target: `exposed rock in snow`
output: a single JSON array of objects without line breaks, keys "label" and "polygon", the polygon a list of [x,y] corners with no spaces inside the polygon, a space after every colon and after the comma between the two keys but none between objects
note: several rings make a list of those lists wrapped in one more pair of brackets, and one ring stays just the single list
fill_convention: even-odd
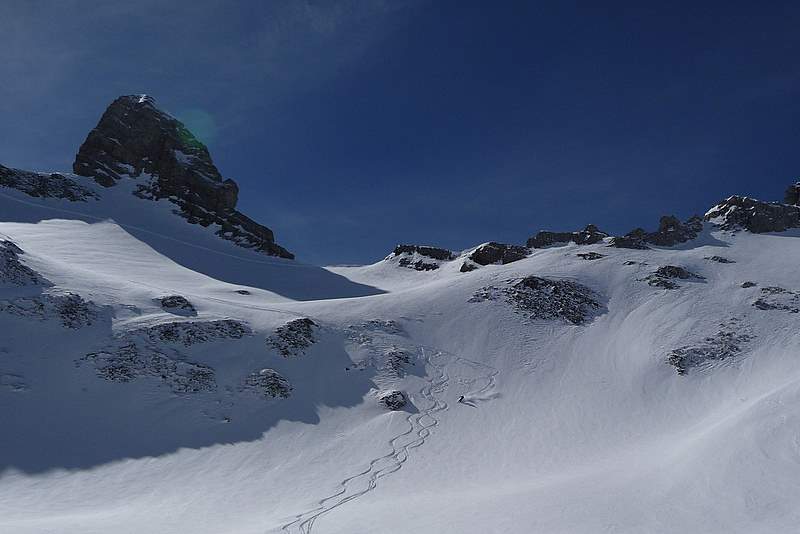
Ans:
[{"label": "exposed rock in snow", "polygon": [[217,234],[242,246],[280,257],[293,258],[292,254],[275,243],[272,231],[258,224],[234,209],[237,203],[239,188],[233,180],[223,178],[214,164],[205,145],[195,138],[181,122],[157,108],[152,98],[140,95],[118,97],[107,109],[78,152],[72,168],[76,174],[93,178],[102,186],[111,187],[124,176],[135,178],[145,175],[152,177],[139,185],[137,197],[153,199],[167,198],[181,208],[179,213],[191,223],[206,226],[213,224],[221,227]]},{"label": "exposed rock in snow", "polygon": [[85,301],[81,296],[72,293],[46,292],[35,296],[24,296],[0,300],[0,312],[7,313],[23,317],[31,317],[39,320],[58,319],[65,328],[76,329],[92,325],[100,315],[102,309],[90,301]]},{"label": "exposed rock in snow", "polygon": [[753,306],[761,310],[780,310],[787,311],[791,313],[800,313],[800,293],[774,286],[761,287],[762,296],[753,303]]},{"label": "exposed rock in snow", "polygon": [[98,199],[97,194],[78,184],[73,180],[57,173],[48,174],[32,172],[8,168],[0,165],[0,187],[6,187],[18,190],[32,197],[57,198],[76,202],[80,201],[84,202],[88,199]]},{"label": "exposed rock in snow", "polygon": [[97,375],[106,380],[117,382],[129,382],[141,377],[153,377],[161,380],[177,393],[191,393],[216,390],[216,384],[214,370],[208,366],[187,361],[176,351],[166,351],[149,344],[144,345],[134,342],[124,342],[87,355],[80,360],[89,362],[95,367]]},{"label": "exposed rock in snow", "polygon": [[178,315],[191,316],[196,316],[197,314],[196,310],[192,304],[185,297],[178,295],[161,296],[158,300],[161,306],[164,310]]},{"label": "exposed rock in snow", "polygon": [[731,264],[736,262],[734,261],[729,259],[721,256],[715,255],[714,256],[706,257],[704,259],[715,262],[725,264]]},{"label": "exposed rock in snow", "polygon": [[480,246],[470,253],[461,268],[461,272],[468,272],[476,269],[482,266],[493,264],[506,264],[518,261],[528,256],[529,252],[527,248],[518,245],[504,244],[494,242],[490,242]]},{"label": "exposed rock in snow", "polygon": [[605,257],[605,255],[604,254],[600,254],[592,251],[593,252],[581,253],[577,253],[576,256],[584,260],[596,260]]},{"label": "exposed rock in snow", "polygon": [[725,323],[720,324],[721,328],[716,334],[705,338],[697,343],[681,347],[670,352],[666,362],[675,367],[677,373],[681,375],[686,374],[689,369],[732,357],[742,352],[742,345],[752,340],[754,336],[742,330],[742,327],[735,318]]},{"label": "exposed rock in snow", "polygon": [[654,232],[647,232],[640,228],[635,229],[624,236],[613,238],[610,246],[619,248],[640,249],[646,249],[651,245],[670,247],[696,238],[702,230],[702,218],[694,215],[682,223],[674,216],[662,216],[659,222],[659,228]]},{"label": "exposed rock in snow", "polygon": [[291,321],[277,328],[274,334],[267,338],[267,344],[284,357],[295,357],[303,355],[308,347],[315,343],[314,328],[318,327],[310,318],[299,318]]},{"label": "exposed rock in snow", "polygon": [[293,388],[287,379],[273,369],[265,368],[247,375],[240,390],[246,391],[250,391],[266,398],[288,398]]},{"label": "exposed rock in snow", "polygon": [[757,286],[757,283],[752,281],[745,281],[739,286],[742,288],[749,288]]},{"label": "exposed rock in snow", "polygon": [[390,410],[396,411],[404,408],[407,404],[407,396],[401,391],[397,390],[393,390],[380,394],[379,399],[378,399],[381,404]]},{"label": "exposed rock in snow", "polygon": [[387,259],[397,258],[400,266],[420,271],[426,271],[438,269],[441,263],[454,259],[456,255],[452,252],[445,249],[427,246],[411,245],[398,245]]},{"label": "exposed rock in snow", "polygon": [[7,285],[13,286],[46,285],[51,284],[38,273],[22,263],[20,256],[25,253],[16,245],[9,240],[0,241],[0,287]]},{"label": "exposed rock in snow", "polygon": [[660,287],[666,289],[678,289],[679,285],[671,280],[676,279],[686,280],[693,279],[702,280],[704,277],[691,272],[680,266],[668,265],[660,267],[653,273],[643,279],[651,286],[656,287]]},{"label": "exposed rock in snow", "polygon": [[585,245],[598,243],[610,235],[601,231],[594,225],[591,224],[586,226],[584,230],[576,232],[561,232],[541,231],[527,240],[527,247],[532,248],[542,248],[557,244],[573,242],[579,245]]},{"label": "exposed rock in snow", "polygon": [[800,206],[770,202],[765,202],[742,196],[731,196],[708,211],[705,216],[705,220],[712,222],[727,230],[745,229],[754,233],[781,232],[787,229],[800,227]]},{"label": "exposed rock in snow", "polygon": [[186,346],[218,340],[229,339],[238,339],[251,334],[250,328],[244,323],[226,318],[225,320],[202,321],[187,321],[163,323],[143,328],[132,330],[122,335],[126,337],[135,336],[141,336],[152,342],[180,343]]},{"label": "exposed rock in snow", "polygon": [[520,280],[510,282],[510,287],[500,288],[489,286],[482,288],[475,293],[469,302],[480,302],[488,300],[496,300],[502,296],[520,312],[532,319],[545,320],[561,319],[572,324],[583,324],[590,317],[603,307],[594,291],[583,285],[567,280],[552,280],[535,276],[529,276]]}]

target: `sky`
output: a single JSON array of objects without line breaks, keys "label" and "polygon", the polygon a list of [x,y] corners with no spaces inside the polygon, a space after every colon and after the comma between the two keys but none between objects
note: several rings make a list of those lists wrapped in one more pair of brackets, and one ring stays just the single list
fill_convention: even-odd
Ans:
[{"label": "sky", "polygon": [[617,235],[636,227],[655,228],[661,214],[688,217],[735,193],[776,201],[800,172],[800,2],[516,2],[395,0],[325,1],[140,0],[136,2],[0,0],[0,165],[36,170],[70,170],[76,151],[107,105],[118,95],[146,93],[185,123],[208,147],[222,174],[240,183],[239,209],[275,231],[277,240],[304,261],[321,264],[371,263],[385,257],[397,243],[431,244],[459,250],[487,241],[522,243],[538,230],[572,231],[591,223]]}]

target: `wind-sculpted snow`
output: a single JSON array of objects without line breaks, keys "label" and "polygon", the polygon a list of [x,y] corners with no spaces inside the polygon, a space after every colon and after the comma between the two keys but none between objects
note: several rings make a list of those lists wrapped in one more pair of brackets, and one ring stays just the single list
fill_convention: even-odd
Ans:
[{"label": "wind-sculpted snow", "polygon": [[217,387],[214,370],[207,366],[188,361],[176,351],[160,349],[150,344],[123,343],[99,351],[89,353],[82,360],[93,364],[99,377],[114,382],[129,382],[141,377],[149,377],[161,380],[176,393],[195,393],[203,391],[214,391]]},{"label": "wind-sculpted snow", "polygon": [[34,296],[24,296],[0,300],[0,313],[6,313],[22,317],[32,318],[43,321],[54,319],[59,321],[65,328],[76,329],[92,325],[98,319],[102,312],[101,308],[90,301],[86,301],[79,295],[71,293],[47,292]]},{"label": "wind-sculpted snow", "polygon": [[142,336],[153,342],[179,343],[186,346],[218,340],[233,339],[239,339],[252,333],[249,327],[241,321],[227,319],[223,320],[169,322],[134,330],[126,333],[124,337],[137,336]]},{"label": "wind-sculpted snow", "polygon": [[24,253],[16,244],[8,240],[0,241],[0,288],[4,285],[16,286],[43,285],[50,285],[46,279],[29,267],[22,263],[20,256]]},{"label": "wind-sculpted snow", "polygon": [[305,318],[300,318],[288,322],[275,330],[275,333],[267,338],[267,345],[275,350],[284,357],[289,358],[303,355],[308,348],[315,343],[314,329],[318,327],[311,319]]},{"label": "wind-sculpted snow", "polygon": [[736,317],[720,324],[720,330],[712,336],[707,337],[696,343],[675,349],[667,356],[667,363],[675,367],[677,373],[684,376],[690,369],[703,366],[733,357],[741,353],[744,345],[753,340],[755,336],[749,333],[747,327]]},{"label": "wind-sculpted snow", "polygon": [[519,312],[531,319],[540,320],[553,320],[560,319],[575,325],[582,324],[603,308],[597,294],[589,288],[571,280],[552,280],[535,276],[529,276],[520,280],[510,281],[506,287],[487,286],[477,291],[469,301],[478,302],[503,298]]},{"label": "wind-sculpted snow", "polygon": [[0,164],[0,187],[12,188],[22,192],[32,197],[65,199],[74,202],[84,202],[90,199],[99,199],[98,195],[90,190],[78,184],[73,180],[57,173],[46,174],[7,168]]}]

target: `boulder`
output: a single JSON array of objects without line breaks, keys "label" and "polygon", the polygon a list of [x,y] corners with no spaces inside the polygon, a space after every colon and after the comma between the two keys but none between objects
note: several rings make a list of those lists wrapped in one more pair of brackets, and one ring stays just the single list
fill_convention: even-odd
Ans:
[{"label": "boulder", "polygon": [[397,390],[393,390],[380,394],[378,402],[390,410],[395,411],[403,409],[407,405],[408,401],[406,395],[402,391]]}]

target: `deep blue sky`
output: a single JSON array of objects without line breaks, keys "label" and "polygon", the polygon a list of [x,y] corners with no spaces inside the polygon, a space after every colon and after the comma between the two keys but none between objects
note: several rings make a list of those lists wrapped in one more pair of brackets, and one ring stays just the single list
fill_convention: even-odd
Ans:
[{"label": "deep blue sky", "polygon": [[77,148],[109,102],[119,94],[149,93],[206,141],[221,172],[241,184],[240,209],[275,230],[279,242],[308,262],[357,263],[381,259],[398,242],[428,243],[458,249],[489,240],[520,242],[539,229],[572,230],[591,222],[612,233],[656,226],[659,214],[691,215],[734,193],[775,200],[800,173],[800,2],[555,2],[385,1],[308,2],[154,1],[121,2],[0,0],[0,163],[27,169],[69,170]]}]

